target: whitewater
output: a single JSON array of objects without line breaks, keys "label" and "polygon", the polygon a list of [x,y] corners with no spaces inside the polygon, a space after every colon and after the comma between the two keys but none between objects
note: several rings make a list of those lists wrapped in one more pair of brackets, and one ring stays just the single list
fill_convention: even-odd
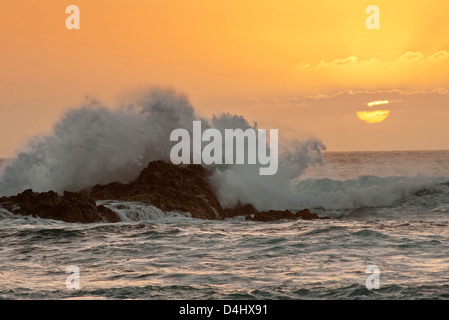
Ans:
[{"label": "whitewater", "polygon": [[[347,152],[328,152],[320,141],[312,137],[289,141],[281,139],[279,172],[270,178],[258,176],[256,167],[241,165],[210,167],[213,173],[210,179],[224,207],[234,206],[238,201],[253,203],[258,210],[279,209],[299,210],[307,208],[329,220],[260,222],[246,221],[241,217],[216,221],[193,219],[188,213],[163,211],[153,206],[136,202],[102,201],[97,202],[117,212],[122,221],[118,223],[77,224],[15,215],[0,207],[0,299],[355,299],[449,299],[449,151]],[[52,134],[35,138],[14,158],[1,162],[0,196],[16,194],[29,187],[36,191],[75,191],[100,183],[131,181],[151,160],[166,159],[170,150],[169,135],[174,127],[190,128],[193,120],[201,120],[216,129],[258,127],[241,116],[224,114],[206,120],[198,117],[186,97],[172,91],[152,91],[114,110],[95,101],[70,111],[56,124]],[[79,266],[80,273],[80,289],[67,289],[65,269],[71,265]],[[380,288],[369,290],[365,285],[369,265],[376,265],[380,271]]]}]

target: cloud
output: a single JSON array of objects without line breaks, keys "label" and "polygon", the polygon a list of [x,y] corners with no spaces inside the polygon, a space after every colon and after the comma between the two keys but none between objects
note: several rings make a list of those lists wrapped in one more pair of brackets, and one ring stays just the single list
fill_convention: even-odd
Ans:
[{"label": "cloud", "polygon": [[342,59],[336,59],[330,62],[326,62],[323,60],[322,60],[318,63],[317,68],[330,67],[338,67],[356,64],[359,60],[358,57],[354,56],[352,56]]},{"label": "cloud", "polygon": [[[432,94],[447,95],[449,92],[448,88],[436,88],[431,90],[405,90],[401,89],[381,90],[342,90],[337,92],[333,94],[320,94],[309,96],[304,97],[304,99],[318,100],[325,99],[330,99],[342,95],[374,94],[392,94],[407,95],[405,96],[419,94],[428,95]],[[301,100],[298,97],[297,100]]]},{"label": "cloud", "polygon": [[425,56],[420,52],[409,52],[411,51],[407,52],[401,56],[399,57],[398,61],[401,62],[416,62],[421,61],[425,59]]},{"label": "cloud", "polygon": [[391,102],[388,100],[375,100],[377,101],[372,101],[367,103],[367,106],[370,107],[379,105],[388,104]]},{"label": "cloud", "polygon": [[407,52],[401,56],[399,57],[398,61],[401,62],[412,62],[412,63],[416,62],[429,61],[436,62],[443,61],[449,59],[449,52],[444,50],[442,50],[433,54],[426,56],[422,53],[418,51],[416,52],[410,52],[412,51]]},{"label": "cloud", "polygon": [[[345,95],[349,96],[364,95],[393,95],[395,94],[403,96],[422,95],[449,95],[449,90],[446,88],[437,88],[430,90],[406,90],[402,89],[380,90],[343,90],[330,94],[320,94],[304,96],[277,97],[267,98],[253,98],[238,101],[245,104],[250,103],[256,103],[259,105],[275,105],[279,106],[284,105],[293,105],[296,107],[305,107],[309,106],[311,102],[310,100],[324,100],[336,98]],[[371,101],[371,106],[375,105],[386,104],[385,100],[378,100],[374,101]],[[389,99],[387,103],[395,103],[402,100],[394,99]],[[364,103],[367,105],[370,103]],[[372,103],[373,102],[379,102],[377,103]]]},{"label": "cloud", "polygon": [[428,60],[433,61],[443,61],[449,59],[449,52],[447,51],[442,50],[428,57]]},{"label": "cloud", "polygon": [[371,65],[380,62],[379,59],[375,58],[371,58],[368,60],[361,60],[356,56],[349,56],[349,57],[342,59],[336,59],[330,62],[325,62],[327,61],[322,60],[318,63],[316,67],[319,68],[336,68],[349,66],[364,65]]},{"label": "cloud", "polygon": [[296,71],[297,70],[303,70],[311,67],[311,65],[310,64],[306,64],[306,63],[301,62],[299,63],[295,66]]},{"label": "cloud", "polygon": [[336,59],[329,62],[322,60],[314,66],[305,62],[301,62],[295,66],[295,70],[302,70],[308,68],[315,68],[319,69],[324,68],[342,68],[347,67],[370,66],[374,66],[378,65],[382,63],[386,63],[391,65],[407,63],[432,62],[439,62],[444,61],[449,59],[449,51],[442,50],[427,56],[422,53],[418,51],[415,52],[409,51],[396,58],[392,60],[381,60],[377,58],[372,57],[366,60],[362,60],[357,56],[351,56],[341,59]]}]

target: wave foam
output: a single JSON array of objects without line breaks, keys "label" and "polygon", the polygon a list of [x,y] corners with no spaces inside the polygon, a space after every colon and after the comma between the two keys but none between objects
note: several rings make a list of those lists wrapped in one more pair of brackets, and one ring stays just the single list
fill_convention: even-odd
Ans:
[{"label": "wave foam", "polygon": [[327,179],[317,179],[297,180],[292,185],[291,202],[290,204],[291,208],[301,208],[305,207],[310,208],[337,209],[351,209],[365,207],[388,206],[396,202],[407,198],[416,196],[416,193],[425,190],[432,192],[449,189],[445,183],[449,180],[447,177],[428,177],[424,176],[404,177],[390,177],[362,176],[356,179],[342,181]]},{"label": "wave foam", "polygon": [[[225,113],[208,120],[200,119],[186,97],[171,90],[159,90],[153,89],[114,110],[106,107],[94,100],[88,101],[79,108],[68,111],[54,127],[52,134],[35,138],[30,141],[26,150],[20,151],[15,159],[8,163],[0,178],[0,195],[13,195],[28,189],[39,192],[45,192],[51,190],[61,193],[65,190],[76,191],[98,184],[105,184],[116,181],[126,183],[136,178],[142,169],[155,160],[169,161],[170,151],[175,142],[170,142],[170,134],[174,129],[183,128],[191,132],[193,120],[202,120],[203,129],[214,128],[219,130],[256,128],[258,124],[251,125],[244,117]],[[322,143],[312,138],[301,141],[284,140],[280,132],[279,143],[279,169],[276,175],[267,177],[259,176],[258,165],[222,165],[209,167],[214,173],[211,180],[218,191],[223,206],[231,206],[239,202],[252,202],[257,208],[277,207],[283,204],[283,194],[288,193],[290,180],[296,178],[310,165],[322,162],[321,151],[325,149]]]},{"label": "wave foam", "polygon": [[97,201],[97,205],[104,205],[118,214],[120,218],[123,222],[143,221],[160,220],[165,220],[170,218],[181,219],[185,218],[189,218],[192,216],[188,213],[180,212],[166,212],[154,206],[147,204],[136,202],[110,201]]}]

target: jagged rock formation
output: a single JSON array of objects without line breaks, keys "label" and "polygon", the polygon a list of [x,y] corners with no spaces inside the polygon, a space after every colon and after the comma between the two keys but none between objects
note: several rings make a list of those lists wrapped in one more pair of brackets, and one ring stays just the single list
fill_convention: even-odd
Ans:
[{"label": "jagged rock formation", "polygon": [[90,195],[97,200],[110,200],[137,201],[153,205],[164,211],[173,211],[190,212],[193,217],[203,219],[220,219],[222,216],[222,209],[213,189],[207,178],[211,174],[208,170],[200,165],[182,165],[178,166],[161,161],[154,161],[149,164],[147,168],[143,169],[138,178],[134,181],[128,184],[124,184],[116,182],[105,185],[96,185],[90,189]]},{"label": "jagged rock formation", "polygon": [[61,220],[67,222],[79,222],[83,223],[106,222],[117,222],[121,221],[119,216],[111,210],[103,206],[97,206],[94,200],[87,193],[78,193],[66,192],[61,196],[52,191],[41,193],[36,193],[29,189],[17,195],[10,197],[4,197],[0,198],[0,203],[2,207],[13,213],[47,219]]},{"label": "jagged rock formation", "polygon": [[105,185],[96,185],[86,190],[75,193],[65,191],[63,197],[52,191],[41,193],[35,193],[30,190],[26,190],[16,196],[0,198],[0,205],[9,211],[23,215],[73,222],[89,223],[94,222],[119,222],[120,218],[115,212],[103,206],[96,206],[95,200],[104,200],[135,201],[150,204],[164,211],[171,211],[190,212],[193,218],[208,219],[223,219],[238,216],[246,216],[246,220],[261,221],[274,221],[284,219],[321,219],[319,216],[305,209],[295,213],[288,210],[281,211],[275,210],[260,212],[251,204],[238,204],[233,208],[222,208],[217,198],[216,193],[208,178],[211,172],[200,165],[175,165],[161,161],[153,161],[140,174],[136,180],[127,184],[116,182]]},{"label": "jagged rock formation", "polygon": [[284,220],[282,219],[289,220],[294,220],[301,219],[305,220],[320,219],[329,219],[326,217],[320,218],[317,214],[311,213],[308,209],[304,209],[295,213],[288,210],[281,211],[279,210],[273,210],[262,212],[257,212],[254,214],[246,216],[246,220],[261,221],[269,221]]},{"label": "jagged rock formation", "polygon": [[137,201],[151,204],[165,211],[173,211],[190,212],[194,218],[209,219],[222,219],[245,215],[247,220],[260,221],[272,221],[284,219],[321,219],[318,215],[310,212],[306,209],[295,213],[288,210],[260,212],[251,204],[238,204],[233,208],[222,208],[218,200],[214,189],[207,179],[211,172],[200,165],[175,165],[161,161],[154,161],[149,164],[135,181],[125,185],[117,182],[106,185],[96,185],[90,189],[90,195],[97,200],[108,200]]}]

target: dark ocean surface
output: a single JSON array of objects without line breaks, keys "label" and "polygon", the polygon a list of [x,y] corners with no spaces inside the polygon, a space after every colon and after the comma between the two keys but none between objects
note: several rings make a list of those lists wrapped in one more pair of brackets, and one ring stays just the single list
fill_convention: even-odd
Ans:
[{"label": "dark ocean surface", "polygon": [[[75,224],[16,216],[0,208],[0,299],[326,299],[449,299],[449,151],[411,151],[407,152],[325,152],[325,165],[307,169],[296,183],[299,203],[322,216],[331,216],[330,220],[262,222],[252,222],[239,218],[222,221],[203,221],[173,212],[163,212],[154,207],[137,203],[102,202],[119,213],[123,222],[115,224]],[[379,288],[367,288],[366,281],[372,274],[367,272],[367,266],[378,267]],[[65,272],[70,265],[69,272],[78,268],[79,280],[66,284],[67,278],[75,274]]]}]

